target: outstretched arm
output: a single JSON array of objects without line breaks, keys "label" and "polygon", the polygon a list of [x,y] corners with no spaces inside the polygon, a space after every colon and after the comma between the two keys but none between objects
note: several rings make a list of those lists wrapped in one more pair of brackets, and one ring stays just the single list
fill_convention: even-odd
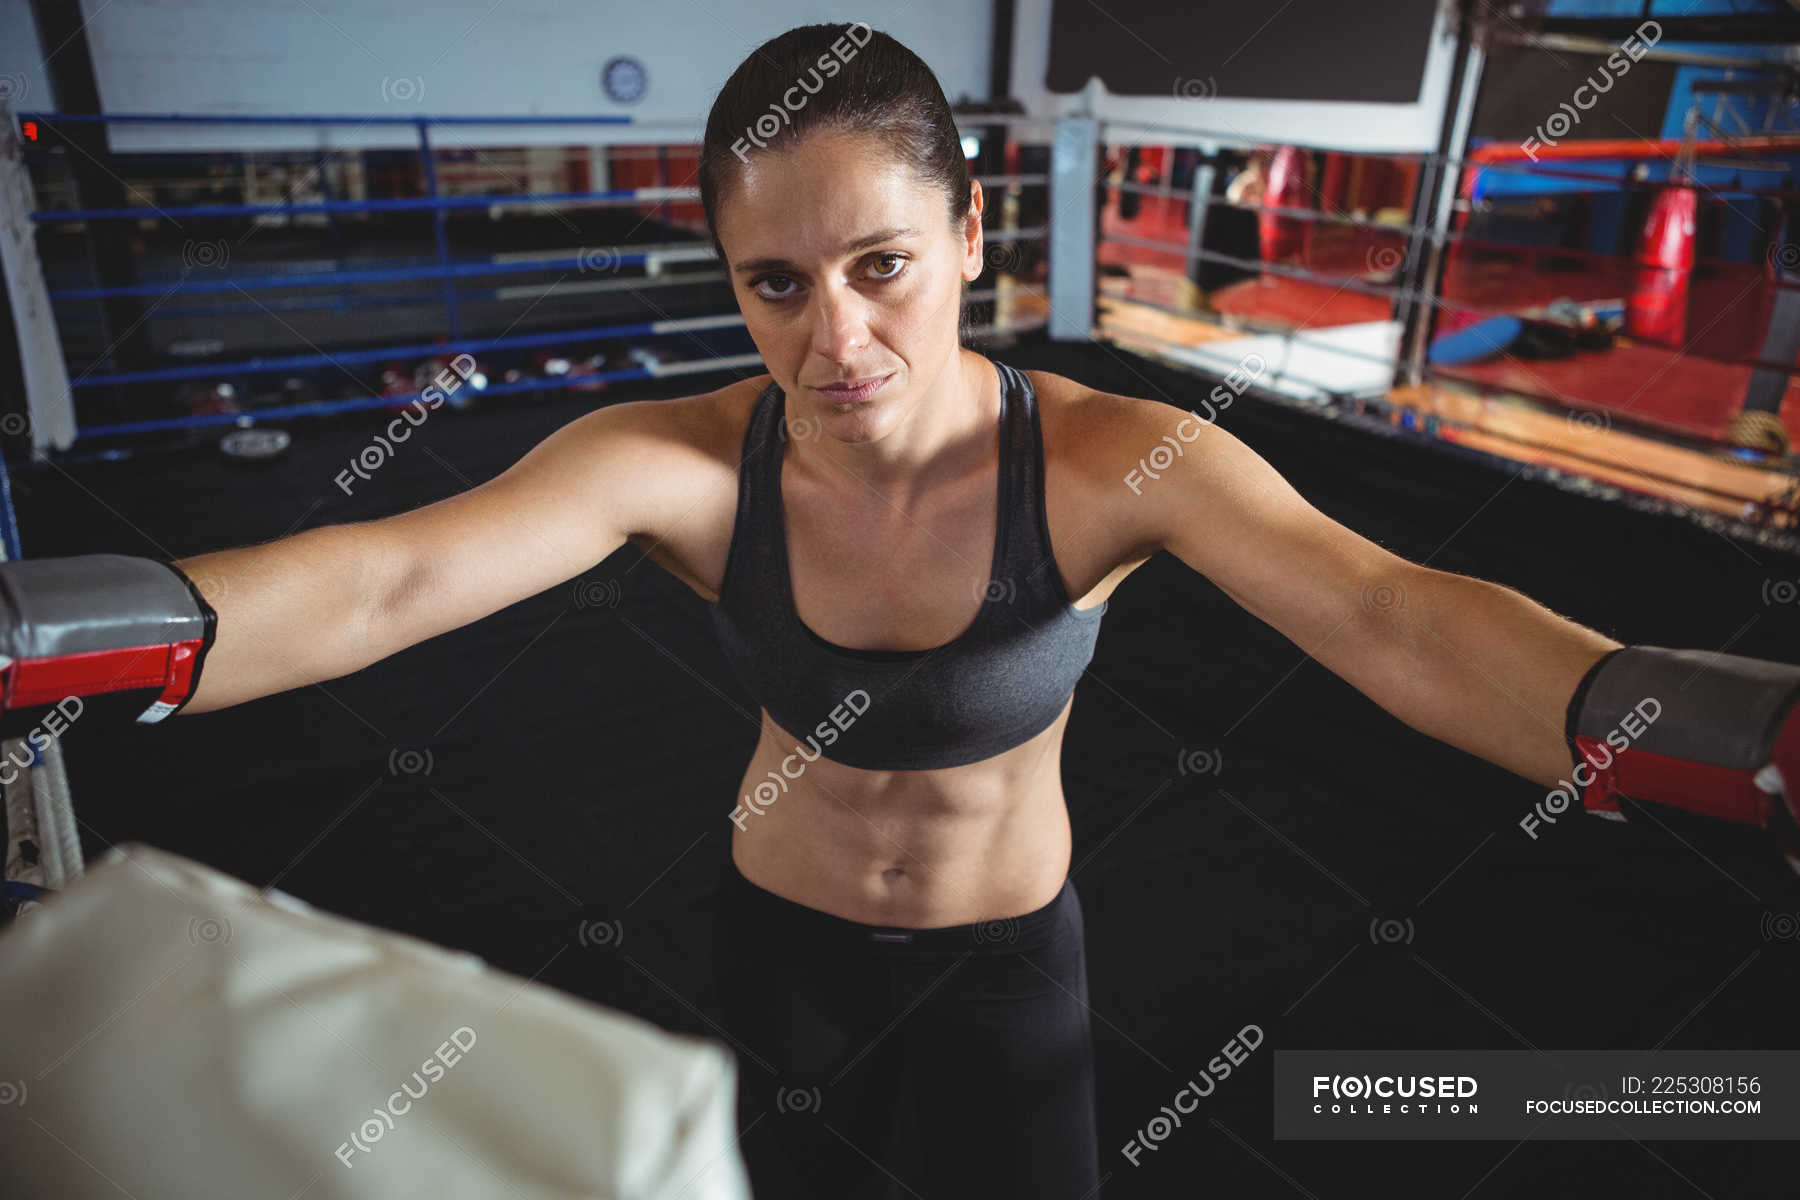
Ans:
[{"label": "outstretched arm", "polygon": [[381,520],[321,528],[266,543],[198,555],[170,563],[115,553],[0,563],[0,735],[54,736],[83,710],[83,698],[143,722],[214,709],[350,673],[419,641],[459,627],[578,574],[675,511],[694,482],[675,405],[668,402],[630,401],[594,411],[553,432],[499,477],[447,499]]},{"label": "outstretched arm", "polygon": [[[1420,731],[1550,788],[1568,777],[1573,763],[1563,729],[1567,705],[1585,671],[1619,642],[1569,620],[1504,585],[1421,566],[1396,555],[1319,512],[1261,457],[1230,433],[1166,405],[1130,400],[1139,447],[1120,471],[1121,480],[1163,435],[1183,439],[1184,451],[1158,479],[1135,478],[1132,508],[1141,508],[1147,535],[1391,714]],[[1133,438],[1118,441],[1129,453]]]},{"label": "outstretched arm", "polygon": [[[1147,401],[1112,397],[1116,450],[1120,480],[1137,495],[1123,507],[1142,544],[1169,550],[1393,715],[1424,733],[1517,773],[1600,815],[1624,817],[1619,798],[1665,804],[1764,829],[1800,872],[1800,666],[1716,653],[1621,644],[1552,612],[1510,588],[1405,561],[1316,511],[1259,456],[1230,434],[1192,414]],[[1136,468],[1165,438],[1180,449],[1153,480]]]},{"label": "outstretched arm", "polygon": [[1582,675],[1618,642],[1559,615],[1514,589],[1492,582],[1424,567],[1391,557],[1385,571],[1353,594],[1356,617],[1342,622],[1351,639],[1338,650],[1329,631],[1313,656],[1413,728],[1551,789],[1570,777],[1571,759],[1563,727],[1568,704]]}]

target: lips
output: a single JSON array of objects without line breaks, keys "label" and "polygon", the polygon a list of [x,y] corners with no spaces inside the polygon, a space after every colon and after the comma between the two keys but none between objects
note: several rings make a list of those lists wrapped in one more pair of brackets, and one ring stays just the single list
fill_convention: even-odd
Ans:
[{"label": "lips", "polygon": [[816,386],[812,389],[834,403],[851,403],[866,399],[874,394],[890,380],[894,373],[890,372],[883,375],[866,377],[846,384]]}]

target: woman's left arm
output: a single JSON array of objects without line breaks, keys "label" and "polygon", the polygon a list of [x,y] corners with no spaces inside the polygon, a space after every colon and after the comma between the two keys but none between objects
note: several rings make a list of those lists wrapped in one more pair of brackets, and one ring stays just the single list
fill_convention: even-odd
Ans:
[{"label": "woman's left arm", "polygon": [[[1782,767],[1790,796],[1800,789],[1800,667],[1732,656],[1629,646],[1562,617],[1509,587],[1408,562],[1320,513],[1255,452],[1220,427],[1160,403],[1114,397],[1109,452],[1125,493],[1116,509],[1146,545],[1166,549],[1391,714],[1419,731],[1553,789],[1574,782],[1574,804],[1618,816],[1615,794],[1666,803],[1769,828],[1790,851],[1796,848],[1791,807],[1765,798],[1782,792]],[[1149,476],[1150,454],[1161,444],[1169,464]]]},{"label": "woman's left arm", "polygon": [[1128,505],[1142,508],[1156,542],[1395,717],[1428,735],[1549,787],[1568,777],[1572,762],[1564,732],[1564,711],[1582,675],[1619,642],[1574,623],[1509,587],[1409,562],[1324,515],[1305,500],[1273,467],[1231,433],[1160,404],[1152,406],[1145,454],[1162,434],[1193,439],[1158,480],[1142,476],[1121,486],[1139,493]]}]

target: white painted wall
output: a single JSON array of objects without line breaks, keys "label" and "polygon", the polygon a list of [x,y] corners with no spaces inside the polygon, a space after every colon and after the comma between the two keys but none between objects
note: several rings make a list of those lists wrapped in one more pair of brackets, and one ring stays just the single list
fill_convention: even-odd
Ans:
[{"label": "white painted wall", "polygon": [[[660,125],[633,133],[596,126],[572,130],[442,129],[433,134],[443,145],[695,140],[717,86],[756,44],[796,24],[869,18],[817,0],[764,0],[749,8],[728,0],[595,0],[97,0],[81,0],[104,106],[113,112],[403,115],[617,113]],[[1151,122],[1216,133],[1225,141],[1305,141],[1353,150],[1402,152],[1434,149],[1454,46],[1441,25],[1432,40],[1420,100],[1412,104],[1359,104],[1220,99],[1190,100],[1111,96],[1096,80],[1086,94],[1102,120]],[[949,97],[986,97],[992,1],[916,0],[882,11],[869,22],[913,48],[932,66]],[[1081,109],[1084,96],[1055,96],[1043,89],[1052,0],[1018,0],[1014,34],[1014,92],[1034,115],[1054,117]],[[208,126],[199,128],[121,127],[113,132],[117,148],[305,147],[320,144],[317,131]],[[50,87],[35,29],[23,0],[0,1],[0,86],[24,86],[27,108],[52,107]],[[636,106],[610,104],[599,83],[601,64],[620,53],[637,57],[648,67],[650,93]],[[331,131],[329,145],[412,145],[409,129],[347,126]]]},{"label": "white painted wall", "polygon": [[45,62],[45,50],[41,45],[29,6],[24,0],[0,0],[0,94],[8,98],[14,110],[46,110],[54,107],[54,99]]},{"label": "white painted wall", "polygon": [[[111,113],[302,114],[629,114],[635,121],[664,123],[635,133],[599,126],[525,131],[518,127],[434,128],[438,145],[697,141],[716,90],[755,45],[795,25],[863,20],[912,48],[933,68],[949,99],[987,96],[992,0],[918,0],[871,15],[815,0],[763,0],[750,7],[727,0],[601,0],[82,0],[103,106]],[[236,126],[170,127],[122,126],[112,132],[117,149],[302,147],[321,145],[317,131]],[[649,91],[636,105],[614,105],[600,86],[601,65],[615,55],[633,55],[647,67]],[[410,127],[346,126],[332,130],[329,144],[344,146],[412,145]],[[20,0],[5,0],[0,8],[10,13]]]}]

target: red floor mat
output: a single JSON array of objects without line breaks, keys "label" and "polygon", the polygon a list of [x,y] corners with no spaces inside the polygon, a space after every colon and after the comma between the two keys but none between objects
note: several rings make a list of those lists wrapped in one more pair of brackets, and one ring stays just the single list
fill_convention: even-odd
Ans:
[{"label": "red floor mat", "polygon": [[1296,279],[1267,275],[1244,280],[1216,290],[1210,297],[1215,308],[1222,314],[1298,328],[1318,328],[1389,319],[1392,315],[1390,300],[1383,296]]},{"label": "red floor mat", "polygon": [[[1752,368],[1683,355],[1661,347],[1621,343],[1609,351],[1581,353],[1569,359],[1528,361],[1506,359],[1448,370],[1444,374],[1542,396],[1579,408],[1610,410],[1685,435],[1724,439],[1733,413],[1741,408]],[[1800,444],[1800,378],[1791,377],[1780,416],[1791,436]]]}]

